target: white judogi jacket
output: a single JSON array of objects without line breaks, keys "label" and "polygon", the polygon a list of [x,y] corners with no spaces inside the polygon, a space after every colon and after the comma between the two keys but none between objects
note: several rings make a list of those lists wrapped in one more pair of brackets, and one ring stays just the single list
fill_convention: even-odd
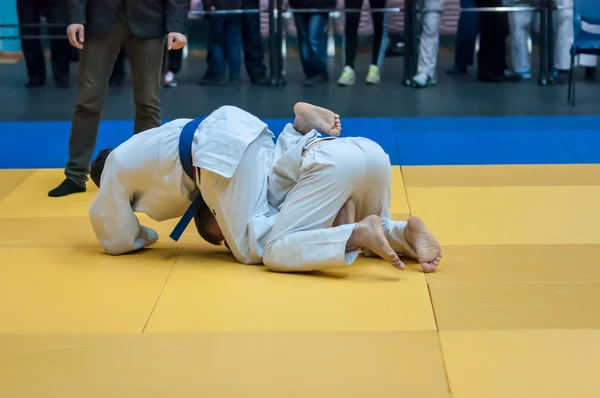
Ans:
[{"label": "white judogi jacket", "polygon": [[[91,224],[100,243],[108,254],[118,255],[145,247],[157,241],[158,235],[154,230],[140,225],[135,212],[145,213],[151,218],[158,221],[181,217],[198,191],[197,184],[185,174],[179,160],[179,139],[181,130],[191,119],[178,119],[159,127],[135,135],[114,150],[107,159],[101,179],[100,189],[89,210]],[[193,166],[210,171],[225,178],[230,178],[235,172],[246,149],[268,126],[254,116],[236,107],[224,106],[209,115],[197,129],[192,148]]]}]

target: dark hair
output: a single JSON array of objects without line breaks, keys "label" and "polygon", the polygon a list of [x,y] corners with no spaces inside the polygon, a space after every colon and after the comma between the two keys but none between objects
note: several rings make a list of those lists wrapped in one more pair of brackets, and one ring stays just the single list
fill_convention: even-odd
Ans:
[{"label": "dark hair", "polygon": [[107,158],[113,149],[105,149],[100,152],[98,156],[91,164],[90,177],[97,187],[100,187],[101,176],[104,169],[105,163]]},{"label": "dark hair", "polygon": [[210,227],[213,222],[217,222],[214,215],[206,203],[202,199],[199,209],[194,217],[194,221],[198,232],[201,237],[206,241],[214,245],[220,246],[223,240],[222,237],[218,236],[212,231]]}]

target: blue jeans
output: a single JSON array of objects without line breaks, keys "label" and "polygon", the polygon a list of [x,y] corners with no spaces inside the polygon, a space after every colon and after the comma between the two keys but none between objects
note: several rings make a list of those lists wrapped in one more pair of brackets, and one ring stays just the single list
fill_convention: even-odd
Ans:
[{"label": "blue jeans", "polygon": [[322,74],[326,75],[328,73],[327,62],[327,33],[328,13],[295,13],[294,17],[298,35],[298,44],[300,48],[300,55],[304,73],[307,78],[311,78]]},{"label": "blue jeans", "polygon": [[[474,63],[475,45],[477,37],[479,33],[479,12],[465,12],[460,15],[456,37],[455,60],[455,66],[464,67],[472,66]],[[462,8],[471,8],[475,7],[474,0],[461,0],[460,4]]]},{"label": "blue jeans", "polygon": [[240,15],[211,15],[209,18],[208,57],[209,69],[211,75],[224,77],[227,65],[229,69],[229,76],[230,80],[236,80],[240,78],[241,72],[241,55],[242,45],[241,22]]}]

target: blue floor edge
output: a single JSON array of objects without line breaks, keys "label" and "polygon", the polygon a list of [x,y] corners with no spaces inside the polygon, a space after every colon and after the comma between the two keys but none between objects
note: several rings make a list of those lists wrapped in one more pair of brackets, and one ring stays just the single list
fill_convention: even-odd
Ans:
[{"label": "blue floor edge", "polygon": [[[516,117],[373,118],[342,118],[343,136],[363,136],[379,143],[388,154],[393,165],[410,166],[490,165],[531,164],[600,164],[600,116],[520,116]],[[0,169],[63,168],[68,158],[68,142],[70,130],[70,121],[54,121],[50,122],[0,122],[0,139],[4,143],[0,148]],[[107,147],[114,147],[128,138],[132,134],[133,122],[129,120],[116,121],[103,121],[100,126],[96,152]],[[263,119],[277,134],[290,119]]]}]

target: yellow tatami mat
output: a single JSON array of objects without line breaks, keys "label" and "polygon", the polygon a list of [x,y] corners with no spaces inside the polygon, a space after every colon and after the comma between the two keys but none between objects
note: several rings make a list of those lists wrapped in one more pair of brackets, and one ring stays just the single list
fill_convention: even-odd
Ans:
[{"label": "yellow tatami mat", "polygon": [[14,398],[42,397],[47,398],[133,398],[193,398],[268,397],[279,398],[334,397],[353,398],[378,397],[445,398],[449,396],[437,334],[433,332],[299,332],[162,334],[124,335],[100,335],[0,336],[0,396]]},{"label": "yellow tatami mat", "polygon": [[600,330],[531,330],[529,331],[478,331],[440,332],[442,348],[449,384],[454,398],[505,398],[509,397],[530,398],[563,398],[568,397],[595,398],[600,396]]},{"label": "yellow tatami mat", "polygon": [[0,397],[22,398],[29,397],[200,397],[367,397],[466,398],[599,397],[600,297],[600,165],[542,165],[538,166],[393,167],[391,213],[396,220],[420,215],[442,245],[444,257],[437,273],[424,275],[413,260],[405,272],[394,269],[381,260],[361,258],[350,267],[303,274],[272,273],[261,266],[238,265],[226,249],[204,243],[191,224],[177,243],[167,237],[178,220],[159,223],[139,214],[140,223],[159,232],[159,242],[150,248],[117,258],[102,253],[86,214],[97,189],[89,182],[88,192],[54,200],[46,194],[63,179],[62,170],[0,170]]},{"label": "yellow tatami mat", "polygon": [[412,270],[400,272],[379,261],[368,259],[361,259],[353,266],[341,269],[294,275],[268,272],[264,267],[238,265],[227,253],[210,256],[202,262],[196,252],[184,251],[179,258],[148,325],[147,331],[170,332],[256,330],[294,331],[299,330],[317,331],[328,330],[372,331],[377,330],[435,330],[435,323],[423,274]]}]

